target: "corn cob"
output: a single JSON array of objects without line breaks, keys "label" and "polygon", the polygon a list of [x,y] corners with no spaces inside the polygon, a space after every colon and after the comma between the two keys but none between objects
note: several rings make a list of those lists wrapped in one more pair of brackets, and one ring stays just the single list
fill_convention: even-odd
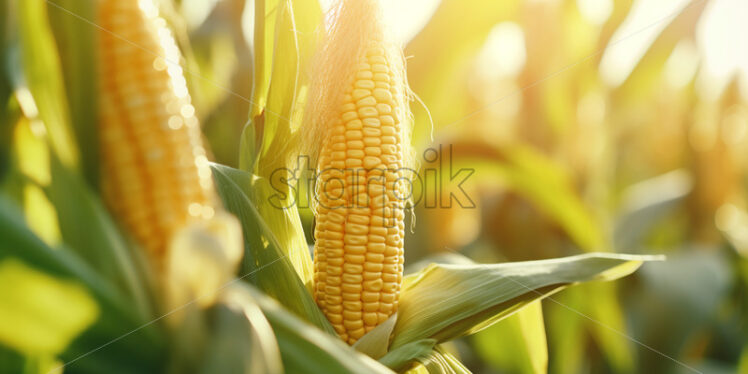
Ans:
[{"label": "corn cob", "polygon": [[396,312],[403,275],[404,208],[406,192],[399,180],[407,177],[404,169],[409,141],[403,120],[407,112],[404,98],[406,87],[404,79],[401,53],[398,47],[383,41],[375,26],[369,40],[362,44],[350,69],[343,68],[350,78],[349,83],[339,86],[344,91],[326,118],[325,140],[320,151],[316,192],[317,197],[314,257],[315,300],[342,339],[351,345]]},{"label": "corn cob", "polygon": [[164,253],[173,234],[192,220],[212,217],[215,212],[216,197],[206,154],[182,70],[179,65],[180,54],[165,21],[159,17],[156,6],[149,0],[109,0],[100,2],[98,20],[102,29],[99,42],[100,134],[102,188],[106,202],[117,219],[147,251],[157,267],[162,265]]}]

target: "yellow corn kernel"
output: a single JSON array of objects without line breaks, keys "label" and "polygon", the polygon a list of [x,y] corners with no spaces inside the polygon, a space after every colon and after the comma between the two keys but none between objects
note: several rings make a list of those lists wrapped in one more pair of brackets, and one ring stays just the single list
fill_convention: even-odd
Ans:
[{"label": "yellow corn kernel", "polygon": [[100,34],[98,53],[99,57],[100,142],[102,187],[106,202],[119,222],[147,251],[157,267],[163,267],[164,253],[174,233],[193,220],[210,218],[214,215],[217,201],[205,150],[202,145],[200,132],[180,64],[180,54],[165,21],[159,17],[155,4],[147,0],[109,0],[100,3],[98,21],[103,30]]},{"label": "yellow corn kernel", "polygon": [[[404,125],[398,115],[405,111],[394,98],[403,96],[404,84],[388,78],[391,69],[402,69],[401,61],[393,61],[395,54],[386,52],[379,42],[372,42],[363,52],[352,74],[353,79],[340,105],[335,123],[340,123],[346,129],[341,136],[332,131],[322,147],[318,167],[320,174],[317,187],[319,206],[317,210],[315,232],[315,299],[342,339],[351,344],[396,312],[402,277],[404,224],[402,192],[387,187],[386,182],[406,177],[402,171],[384,165],[405,165],[404,146],[395,146],[405,139]],[[330,237],[340,238],[343,247],[331,245]],[[331,279],[341,279],[341,288],[329,286]],[[375,88],[375,81],[387,88]],[[384,74],[388,79],[377,78],[377,74]],[[333,264],[332,258],[340,260]]]}]

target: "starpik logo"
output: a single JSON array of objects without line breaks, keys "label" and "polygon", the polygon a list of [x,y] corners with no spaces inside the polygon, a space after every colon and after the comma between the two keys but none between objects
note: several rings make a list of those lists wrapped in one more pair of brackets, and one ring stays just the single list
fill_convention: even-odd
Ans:
[{"label": "starpik logo", "polygon": [[[297,158],[295,168],[278,168],[270,175],[270,184],[274,191],[269,197],[269,204],[278,209],[286,209],[296,205],[300,208],[308,208],[312,198],[315,204],[329,209],[369,207],[371,203],[370,195],[386,196],[384,204],[379,204],[382,208],[401,209],[411,208],[421,204],[425,209],[442,208],[450,208],[456,205],[464,209],[471,209],[477,206],[464,189],[464,185],[475,172],[473,168],[455,167],[452,145],[440,146],[425,149],[421,155],[420,166],[418,170],[406,167],[395,169],[365,169],[361,167],[339,169],[329,168],[318,170],[311,167],[309,156],[303,155]],[[300,194],[306,191],[311,191],[311,199],[302,199]]]}]

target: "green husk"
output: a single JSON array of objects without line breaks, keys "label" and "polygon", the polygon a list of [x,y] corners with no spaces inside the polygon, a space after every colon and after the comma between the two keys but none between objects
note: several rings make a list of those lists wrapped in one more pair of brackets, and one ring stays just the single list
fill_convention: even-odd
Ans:
[{"label": "green husk", "polygon": [[397,319],[397,312],[388,319],[366,334],[355,343],[353,347],[360,352],[364,353],[373,358],[378,359],[387,354],[387,350],[392,332],[395,326]]},{"label": "green husk", "polygon": [[274,298],[296,315],[330,334],[335,335],[334,330],[317,306],[308,290],[300,278],[287,254],[284,254],[275,234],[253,203],[244,191],[252,191],[254,187],[252,174],[224,166],[213,164],[212,168],[218,191],[227,210],[237,216],[242,223],[245,252],[239,272],[239,276]]}]

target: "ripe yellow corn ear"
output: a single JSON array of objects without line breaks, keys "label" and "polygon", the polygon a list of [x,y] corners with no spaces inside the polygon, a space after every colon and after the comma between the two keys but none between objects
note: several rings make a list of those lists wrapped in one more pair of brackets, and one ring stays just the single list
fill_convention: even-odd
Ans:
[{"label": "ripe yellow corn ear", "polygon": [[409,150],[407,94],[402,53],[399,47],[388,40],[378,19],[378,5],[375,0],[346,2],[339,8],[337,21],[322,51],[320,63],[329,65],[318,68],[316,82],[311,86],[318,102],[312,104],[310,121],[323,141],[319,155],[316,191],[314,267],[314,296],[318,304],[342,339],[351,345],[396,312],[403,277],[404,209],[408,193],[403,187],[409,183],[397,183],[408,177],[403,169],[407,164]]},{"label": "ripe yellow corn ear", "polygon": [[217,201],[206,152],[202,144],[200,131],[180,64],[180,53],[164,20],[158,16],[157,7],[149,0],[107,0],[99,3],[98,22],[102,29],[99,40],[100,140],[102,186],[105,200],[117,219],[147,251],[157,267],[162,267],[164,254],[174,233],[193,220],[211,218],[215,212]]}]

